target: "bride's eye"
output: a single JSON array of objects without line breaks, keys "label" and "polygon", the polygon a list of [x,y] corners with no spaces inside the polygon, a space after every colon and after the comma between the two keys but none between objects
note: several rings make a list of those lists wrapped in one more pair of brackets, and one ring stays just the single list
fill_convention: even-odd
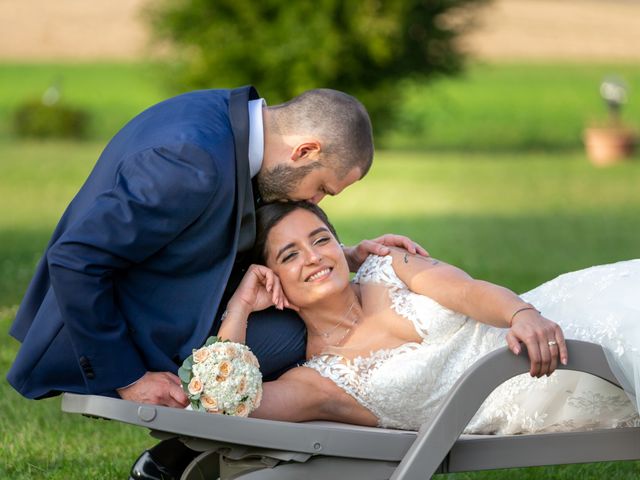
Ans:
[{"label": "bride's eye", "polygon": [[285,263],[294,258],[297,254],[298,253],[294,251],[287,254],[282,258],[282,263]]},{"label": "bride's eye", "polygon": [[331,238],[327,236],[323,236],[316,239],[313,243],[315,245],[322,245],[327,243],[330,239]]}]

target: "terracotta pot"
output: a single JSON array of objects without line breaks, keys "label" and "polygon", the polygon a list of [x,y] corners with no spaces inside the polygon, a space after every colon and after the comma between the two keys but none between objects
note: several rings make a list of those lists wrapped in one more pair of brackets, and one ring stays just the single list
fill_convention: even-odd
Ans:
[{"label": "terracotta pot", "polygon": [[622,127],[594,127],[585,129],[584,136],[584,140],[588,157],[594,165],[603,166],[621,162],[630,157],[633,153],[636,142],[635,133]]}]

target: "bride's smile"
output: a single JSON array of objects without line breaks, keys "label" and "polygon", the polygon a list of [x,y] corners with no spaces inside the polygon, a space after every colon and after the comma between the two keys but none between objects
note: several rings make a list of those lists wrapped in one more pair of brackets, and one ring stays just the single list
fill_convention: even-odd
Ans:
[{"label": "bride's smile", "polygon": [[315,273],[312,274],[304,281],[309,282],[319,282],[325,280],[331,273],[333,269],[329,267],[321,268],[321,269]]}]

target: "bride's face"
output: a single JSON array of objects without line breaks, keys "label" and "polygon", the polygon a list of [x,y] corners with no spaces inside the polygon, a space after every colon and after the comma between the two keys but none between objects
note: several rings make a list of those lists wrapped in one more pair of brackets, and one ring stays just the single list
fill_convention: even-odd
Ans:
[{"label": "bride's face", "polygon": [[341,247],[324,223],[314,214],[306,210],[299,209],[290,213],[271,229],[268,235],[266,245],[267,254],[266,263],[279,277],[284,291],[289,301],[300,307],[305,307],[339,292],[348,287],[349,281],[349,269]]}]

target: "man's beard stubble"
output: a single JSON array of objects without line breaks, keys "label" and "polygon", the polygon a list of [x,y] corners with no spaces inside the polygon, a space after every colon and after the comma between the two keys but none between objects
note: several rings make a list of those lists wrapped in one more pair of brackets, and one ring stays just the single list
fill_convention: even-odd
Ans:
[{"label": "man's beard stubble", "polygon": [[257,175],[256,179],[259,192],[264,202],[269,202],[291,200],[291,195],[301,181],[312,171],[320,166],[318,161],[315,163],[298,167],[292,167],[288,165],[278,165],[270,170],[260,170]]}]

